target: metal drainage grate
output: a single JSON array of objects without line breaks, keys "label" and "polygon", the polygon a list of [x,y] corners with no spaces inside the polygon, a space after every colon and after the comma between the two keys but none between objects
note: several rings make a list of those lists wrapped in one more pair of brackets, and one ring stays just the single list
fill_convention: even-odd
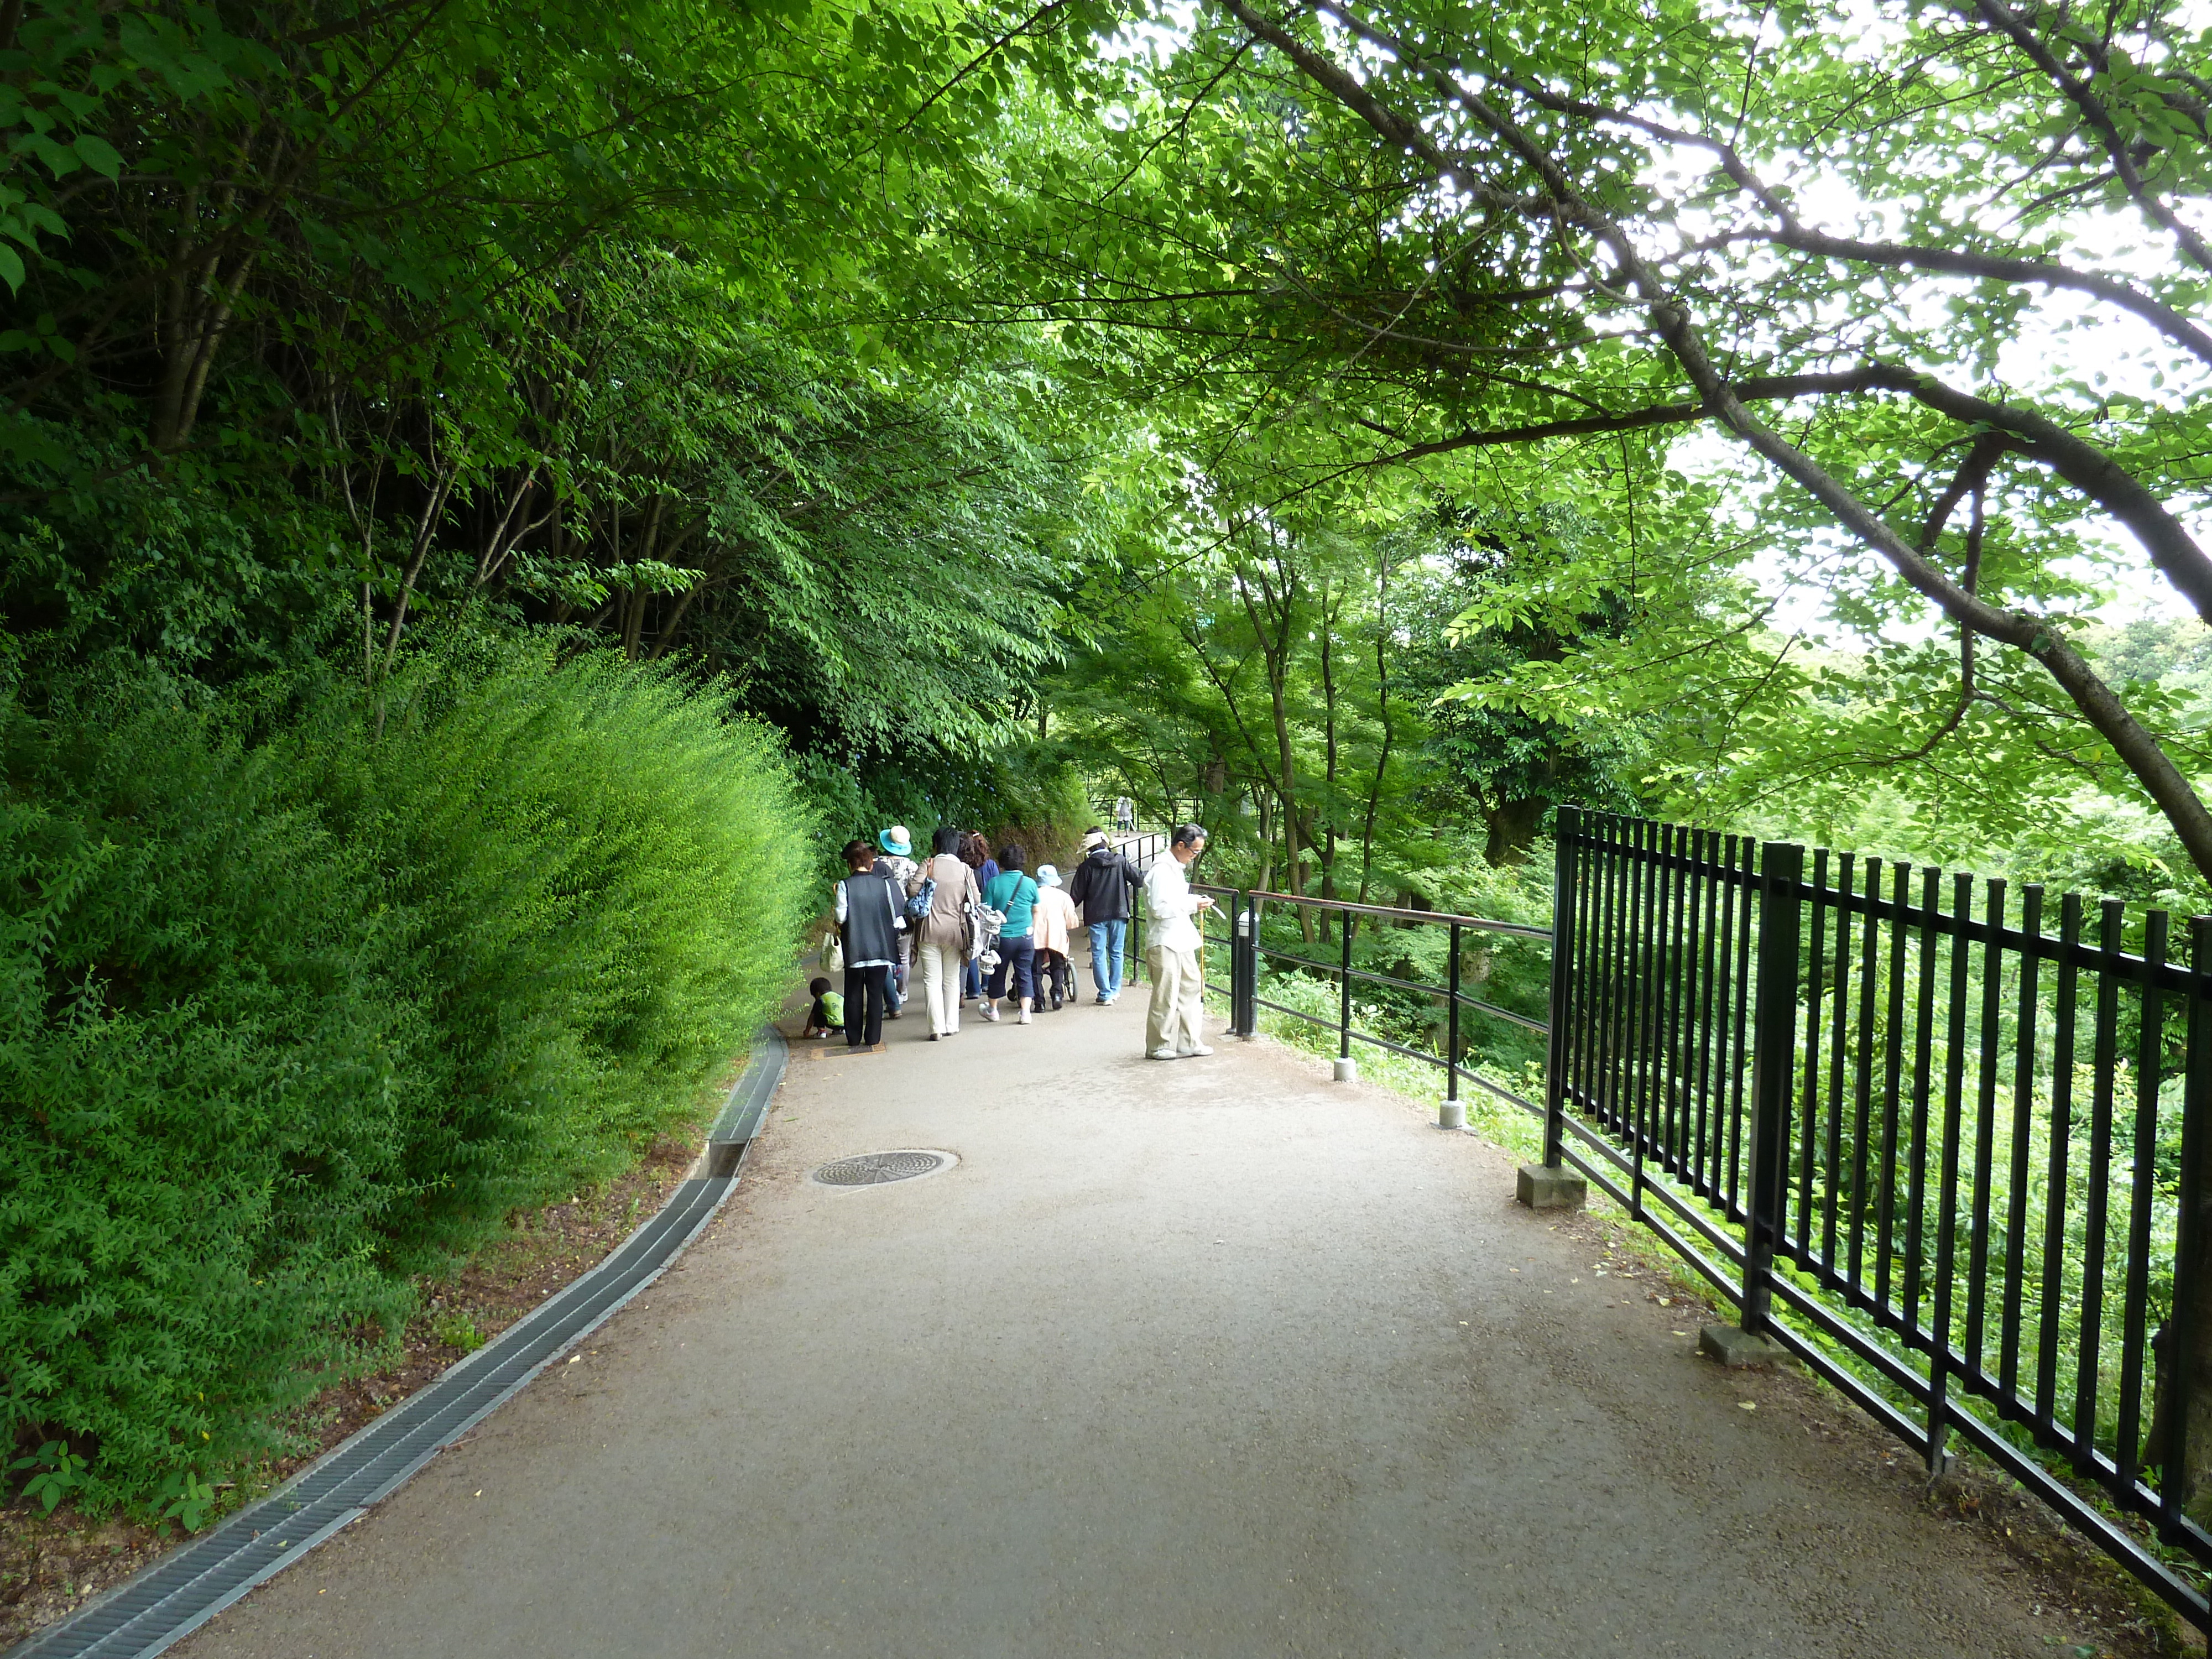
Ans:
[{"label": "metal drainage grate", "polygon": [[811,1179],[823,1185],[848,1188],[882,1184],[932,1175],[958,1162],[954,1155],[947,1152],[925,1150],[900,1150],[858,1155],[826,1163],[811,1172]]}]

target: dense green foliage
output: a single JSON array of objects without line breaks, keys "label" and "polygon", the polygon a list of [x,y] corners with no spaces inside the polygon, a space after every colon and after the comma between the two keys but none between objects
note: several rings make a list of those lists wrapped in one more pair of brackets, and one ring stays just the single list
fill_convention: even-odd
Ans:
[{"label": "dense green foliage", "polygon": [[7,957],[0,1057],[10,1110],[1,1124],[0,1324],[8,1413],[97,1445],[94,1491],[128,1495],[181,1464],[218,1469],[267,1446],[270,1411],[315,1389],[321,1369],[368,1357],[396,1340],[413,1303],[410,1276],[482,1240],[508,1212],[617,1170],[677,1114],[785,991],[794,935],[809,907],[804,821],[769,737],[668,677],[521,656],[462,679],[409,676],[410,710],[371,742],[357,690],[283,682],[188,708],[157,683],[70,686],[45,714],[5,707]]},{"label": "dense green foliage", "polygon": [[1067,575],[1119,532],[1114,493],[1095,491],[1040,334],[894,341],[871,308],[925,265],[933,217],[964,187],[1026,47],[981,18],[925,6],[198,3],[0,5],[0,807],[13,873],[0,1158],[0,1365],[8,1434],[88,1460],[81,1489],[105,1501],[234,1468],[267,1449],[281,1407],[398,1338],[420,1272],[444,1269],[520,1206],[615,1170],[693,1097],[784,990],[826,844],[883,820],[1068,816],[1066,768],[1000,745],[1030,729],[1037,678],[1067,637]]}]

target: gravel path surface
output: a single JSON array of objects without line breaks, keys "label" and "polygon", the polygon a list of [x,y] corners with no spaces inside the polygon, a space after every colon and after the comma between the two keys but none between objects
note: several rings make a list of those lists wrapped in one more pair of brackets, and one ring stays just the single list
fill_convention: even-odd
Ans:
[{"label": "gravel path surface", "polygon": [[[174,1650],[194,1659],[640,1655],[988,1659],[1061,1656],[2047,1656],[2060,1636],[1988,1542],[1880,1489],[1789,1413],[1742,1409],[1762,1389],[1696,1358],[1679,1315],[1590,1272],[1590,1243],[1511,1204],[1510,1161],[1473,1137],[1441,1133],[1391,1097],[1328,1082],[1290,1054],[1225,1042],[1211,1059],[1142,1060],[1141,990],[1112,1010],[1085,1006],[929,1045],[917,1008],[880,1056],[797,1058],[737,1197],[665,1280],[375,1512]],[[962,1161],[945,1173],[874,1189],[830,1190],[806,1176],[830,1158],[902,1146],[947,1148]]]}]

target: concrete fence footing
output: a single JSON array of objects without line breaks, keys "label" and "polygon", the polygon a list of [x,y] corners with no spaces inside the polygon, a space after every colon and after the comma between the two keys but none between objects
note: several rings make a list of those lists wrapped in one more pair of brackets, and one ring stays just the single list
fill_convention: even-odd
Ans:
[{"label": "concrete fence footing", "polygon": [[1583,1176],[1560,1166],[1532,1164],[1521,1165],[1516,1173],[1516,1201],[1532,1209],[1560,1208],[1581,1208],[1587,1203],[1587,1182]]}]

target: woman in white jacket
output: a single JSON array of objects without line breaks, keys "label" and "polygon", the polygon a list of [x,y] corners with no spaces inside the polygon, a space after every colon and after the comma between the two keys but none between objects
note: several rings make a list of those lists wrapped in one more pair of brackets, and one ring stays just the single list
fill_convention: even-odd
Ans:
[{"label": "woman in white jacket", "polygon": [[1036,877],[1040,890],[1032,911],[1037,1006],[1058,1010],[1075,995],[1071,957],[1073,932],[1080,924],[1078,909],[1053,864],[1040,865]]}]

